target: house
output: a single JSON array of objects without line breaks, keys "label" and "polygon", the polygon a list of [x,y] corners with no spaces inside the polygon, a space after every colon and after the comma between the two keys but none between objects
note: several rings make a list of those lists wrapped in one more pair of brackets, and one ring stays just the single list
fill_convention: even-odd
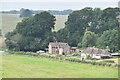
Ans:
[{"label": "house", "polygon": [[48,45],[49,49],[48,50],[50,54],[64,54],[62,53],[69,54],[70,52],[70,45],[69,47],[68,43],[58,42],[53,42],[49,43],[49,47]]},{"label": "house", "polygon": [[85,59],[86,59],[88,55],[93,59],[99,59],[106,58],[110,58],[110,56],[111,56],[109,52],[98,48],[88,47],[88,48],[82,51],[81,53],[81,57]]},{"label": "house", "polygon": [[78,47],[71,47],[70,50],[71,53],[78,53],[79,51]]}]

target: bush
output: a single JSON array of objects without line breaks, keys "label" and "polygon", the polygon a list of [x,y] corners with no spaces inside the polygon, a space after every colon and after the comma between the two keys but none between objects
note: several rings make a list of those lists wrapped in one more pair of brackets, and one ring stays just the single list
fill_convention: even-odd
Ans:
[{"label": "bush", "polygon": [[104,61],[101,62],[112,63],[116,63],[112,60],[106,60]]},{"label": "bush", "polygon": [[106,64],[106,66],[110,67],[111,66],[113,65],[111,64]]},{"label": "bush", "polygon": [[86,58],[88,59],[91,59],[91,56],[89,55],[88,54]]}]

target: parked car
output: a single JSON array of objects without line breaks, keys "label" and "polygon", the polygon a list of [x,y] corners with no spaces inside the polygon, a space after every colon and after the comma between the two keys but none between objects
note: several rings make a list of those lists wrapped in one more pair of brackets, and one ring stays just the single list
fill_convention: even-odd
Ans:
[{"label": "parked car", "polygon": [[72,56],[76,56],[77,54],[76,53],[72,53]]},{"label": "parked car", "polygon": [[45,51],[41,50],[40,50],[35,53],[45,53]]}]

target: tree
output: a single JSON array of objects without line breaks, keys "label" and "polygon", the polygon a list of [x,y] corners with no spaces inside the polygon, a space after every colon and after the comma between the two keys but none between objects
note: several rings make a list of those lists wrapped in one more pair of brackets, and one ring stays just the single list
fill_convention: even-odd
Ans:
[{"label": "tree", "polygon": [[55,22],[53,21],[55,21],[55,17],[47,12],[42,12],[39,14],[37,14],[33,17],[23,19],[22,22],[18,23],[16,27],[18,33],[24,36],[38,37],[43,39],[45,37],[45,33],[46,34],[50,32],[51,32],[51,31],[54,27]]},{"label": "tree", "polygon": [[99,44],[97,44],[99,48],[104,48],[102,49],[109,48],[111,52],[114,52],[118,50],[118,31],[114,29],[112,30],[110,30],[104,31],[100,38],[99,38],[97,42]]},{"label": "tree", "polygon": [[28,9],[21,9],[21,10],[20,14],[21,12],[20,16],[21,18],[28,17],[32,16],[32,11],[31,11]]},{"label": "tree", "polygon": [[[37,15],[27,18],[23,19],[21,23],[20,21],[17,25],[15,30],[14,31],[7,34],[6,37],[7,38],[6,43],[9,48],[9,49],[13,49],[15,48],[16,50],[25,51],[36,51],[42,49],[42,50],[46,48],[47,47],[49,42],[52,41],[53,41],[53,37],[52,37],[53,35],[52,30],[54,27],[55,22],[53,21],[55,21],[55,17],[47,12],[42,12],[39,14],[35,14]],[[15,37],[17,35],[18,35],[19,35],[19,39],[17,41]],[[11,48],[9,47],[10,45],[11,47]]]},{"label": "tree", "polygon": [[[118,22],[116,18],[117,14],[118,16],[119,8],[107,8],[103,10],[99,9],[101,8],[96,8],[94,9],[90,7],[85,7],[87,8],[80,9],[82,10],[74,11],[68,16],[68,19],[65,24],[65,28],[62,29],[58,31],[56,35],[57,35],[56,37],[57,41],[67,42],[71,45],[69,46],[76,46],[78,45],[80,48],[80,44],[83,43],[79,41],[82,41],[82,38],[85,32],[86,31],[90,31],[95,33],[96,34],[98,35],[96,36],[100,36],[102,35],[104,31],[109,30],[116,29],[117,31],[118,27]],[[78,44],[79,43],[79,46]]]},{"label": "tree", "polygon": [[89,25],[89,24],[93,18],[92,19],[93,15],[93,12],[91,7],[87,7],[83,9],[78,11],[75,11],[68,16],[68,19],[66,23],[65,24],[65,28],[59,31],[58,30],[58,34],[61,34],[59,36],[63,35],[61,36],[63,37],[59,37],[63,40],[65,41],[63,42],[67,42],[72,46],[78,46],[76,45],[80,42],[78,41],[81,41],[82,36],[83,36],[85,31]]},{"label": "tree", "polygon": [[104,9],[100,19],[100,24],[99,22],[100,26],[98,31],[101,35],[104,31],[108,30],[111,30],[116,29],[117,31],[119,24],[116,17],[117,17],[119,12],[119,8],[107,8],[105,9]]},{"label": "tree", "polygon": [[97,39],[97,35],[93,32],[89,31],[86,31],[83,37],[82,42],[82,47],[85,47],[83,48],[87,47],[91,47],[96,46]]}]

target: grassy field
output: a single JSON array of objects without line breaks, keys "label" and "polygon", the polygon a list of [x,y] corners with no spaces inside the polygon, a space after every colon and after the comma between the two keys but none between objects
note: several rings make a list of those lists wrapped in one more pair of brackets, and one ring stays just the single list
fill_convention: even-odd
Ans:
[{"label": "grassy field", "polygon": [[[18,14],[0,14],[0,22],[3,22],[2,23],[1,25],[0,23],[0,27],[2,30],[3,34],[7,34],[6,33],[11,31],[16,28],[14,27],[18,24],[17,23],[21,21],[21,17],[20,19]],[[1,21],[1,20],[2,20],[3,21]]]},{"label": "grassy field", "polygon": [[68,62],[62,61],[62,62],[50,59],[42,58],[30,57],[26,56],[14,55],[4,55],[3,58],[3,77],[6,78],[116,78],[118,77],[118,73],[117,69],[113,68],[106,67],[94,66],[85,64],[81,64]]},{"label": "grassy field", "polygon": [[0,53],[0,80],[1,80],[2,76],[2,55]]},{"label": "grassy field", "polygon": [[[13,31],[11,30],[15,29],[16,26],[18,22],[19,22],[23,19],[21,18],[19,18],[19,14],[0,14],[0,22],[3,22],[1,23],[0,24],[0,29],[2,29],[4,35],[5,34],[8,32]],[[55,15],[56,19],[56,23],[55,21],[56,25],[55,23],[55,29],[52,31],[56,31],[64,27],[64,24],[67,19],[67,15]]]}]

